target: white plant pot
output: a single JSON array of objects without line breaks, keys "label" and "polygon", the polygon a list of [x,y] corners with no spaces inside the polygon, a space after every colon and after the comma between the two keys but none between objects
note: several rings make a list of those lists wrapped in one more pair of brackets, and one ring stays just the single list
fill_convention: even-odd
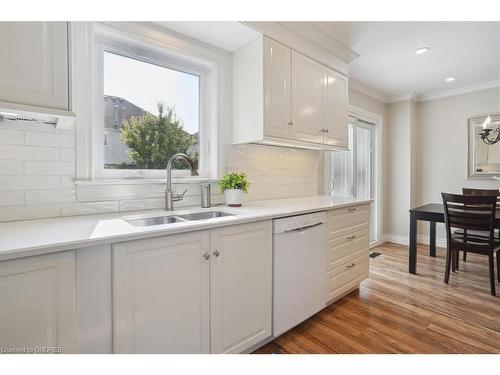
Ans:
[{"label": "white plant pot", "polygon": [[227,189],[229,190],[225,190],[225,194],[226,200],[227,205],[231,207],[241,207],[243,198],[243,191],[239,189]]}]

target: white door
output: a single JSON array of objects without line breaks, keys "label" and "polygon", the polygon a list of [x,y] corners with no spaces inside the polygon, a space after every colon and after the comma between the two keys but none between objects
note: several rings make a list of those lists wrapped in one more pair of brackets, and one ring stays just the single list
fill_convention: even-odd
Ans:
[{"label": "white door", "polygon": [[344,148],[348,148],[348,78],[343,75],[336,72],[331,69],[324,67],[324,95],[322,108],[323,112],[323,120],[325,131],[324,143]]},{"label": "white door", "polygon": [[209,349],[209,261],[208,257],[209,235],[208,230],[121,243],[113,245],[113,345],[115,353],[207,353]]},{"label": "white door", "polygon": [[61,109],[68,109],[68,35],[66,22],[0,22],[0,101],[29,105]]},{"label": "white door", "polygon": [[267,37],[264,40],[264,101],[265,105],[264,116],[264,135],[270,137],[290,138],[291,116],[290,73],[291,55],[291,49]]},{"label": "white door", "polygon": [[0,348],[12,350],[25,348],[29,350],[38,347],[53,348],[55,352],[74,353],[76,346],[76,292],[75,251],[70,251],[30,257],[0,262]]},{"label": "white door", "polygon": [[292,129],[294,133],[294,138],[301,141],[319,143],[323,142],[323,129],[321,108],[322,104],[323,86],[322,81],[323,77],[322,66],[315,61],[297,52],[292,51]]},{"label": "white door", "polygon": [[272,304],[272,221],[267,221],[211,230],[211,353],[238,353],[271,336]]}]

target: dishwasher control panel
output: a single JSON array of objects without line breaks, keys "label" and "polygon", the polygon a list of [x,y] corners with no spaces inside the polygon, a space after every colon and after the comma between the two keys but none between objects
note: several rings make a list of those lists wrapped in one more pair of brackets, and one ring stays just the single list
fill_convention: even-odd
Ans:
[{"label": "dishwasher control panel", "polygon": [[274,220],[274,234],[285,233],[290,231],[297,230],[304,228],[315,226],[319,224],[326,223],[327,219],[326,211],[317,212],[308,214],[288,217]]}]

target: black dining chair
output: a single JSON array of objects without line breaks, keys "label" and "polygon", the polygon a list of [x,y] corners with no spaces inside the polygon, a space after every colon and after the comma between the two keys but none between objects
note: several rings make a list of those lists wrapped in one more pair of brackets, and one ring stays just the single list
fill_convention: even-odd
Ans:
[{"label": "black dining chair", "polygon": [[[462,195],[442,193],[447,239],[446,267],[444,281],[448,285],[450,275],[450,271],[452,260],[458,258],[459,251],[466,251],[472,253],[488,256],[489,264],[490,287],[492,296],[496,296],[495,287],[494,253],[500,249],[500,244],[495,239],[495,218],[497,197],[494,195]],[[477,231],[487,234],[487,236],[472,236],[455,233],[455,229],[461,229],[466,233],[472,231]]]},{"label": "black dining chair", "polygon": [[[467,188],[463,188],[462,191],[463,195],[493,195],[497,197],[497,206],[499,205],[500,193],[500,189],[485,189]],[[487,233],[475,232],[468,233],[465,231],[456,231],[457,234],[462,234],[472,236],[478,236],[487,237],[488,235]],[[496,254],[497,272],[497,277],[499,283],[500,281],[500,249]],[[459,265],[459,257],[457,257],[455,261],[455,269],[458,269]],[[465,250],[463,253],[463,261],[466,261],[467,253]],[[497,231],[497,239],[500,243],[500,231]]]}]

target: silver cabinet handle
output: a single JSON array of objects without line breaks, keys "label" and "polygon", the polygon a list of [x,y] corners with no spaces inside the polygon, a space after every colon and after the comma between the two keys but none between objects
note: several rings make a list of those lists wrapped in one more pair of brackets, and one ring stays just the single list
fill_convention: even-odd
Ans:
[{"label": "silver cabinet handle", "polygon": [[356,264],[355,263],[351,263],[351,264],[346,266],[346,268],[350,269],[354,267]]},{"label": "silver cabinet handle", "polygon": [[289,121],[288,124],[288,126],[293,126],[293,122],[291,121]]},{"label": "silver cabinet handle", "polygon": [[356,238],[356,235],[351,235],[353,236],[349,236],[348,235],[347,240],[352,240]]},{"label": "silver cabinet handle", "polygon": [[203,255],[203,256],[205,260],[209,260],[210,256],[209,252],[205,252]]},{"label": "silver cabinet handle", "polygon": [[213,253],[213,254],[215,257],[219,257],[220,254],[218,250],[215,250]]},{"label": "silver cabinet handle", "polygon": [[356,207],[348,207],[347,210],[351,212],[355,211],[356,209]]}]

